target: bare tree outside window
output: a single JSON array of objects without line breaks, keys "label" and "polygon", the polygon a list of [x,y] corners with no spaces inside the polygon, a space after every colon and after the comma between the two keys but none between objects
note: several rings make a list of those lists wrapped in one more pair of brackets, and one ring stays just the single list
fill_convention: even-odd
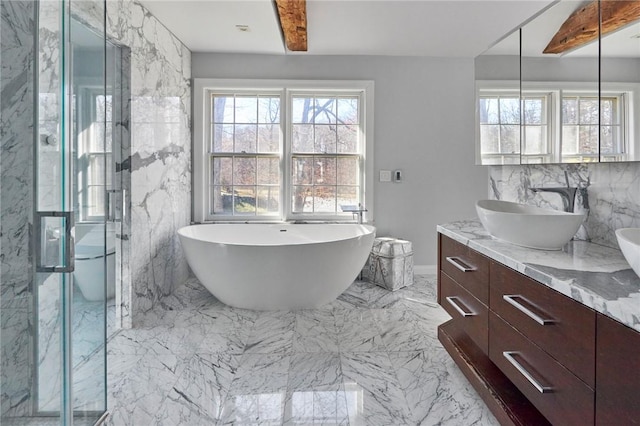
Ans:
[{"label": "bare tree outside window", "polygon": [[318,213],[339,213],[341,204],[359,204],[360,184],[357,178],[359,174],[359,97],[355,96],[294,96],[292,100],[292,212],[297,213],[313,212]]},{"label": "bare tree outside window", "polygon": [[211,213],[226,215],[276,215],[280,209],[280,109],[280,96],[271,94],[259,95],[230,94],[232,95],[212,95],[212,141],[211,145],[212,177],[211,187],[212,193]]}]

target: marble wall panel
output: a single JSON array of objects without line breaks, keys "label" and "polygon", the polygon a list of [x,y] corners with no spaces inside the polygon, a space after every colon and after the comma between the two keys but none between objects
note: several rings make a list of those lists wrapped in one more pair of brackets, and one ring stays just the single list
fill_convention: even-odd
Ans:
[{"label": "marble wall panel", "polygon": [[[581,240],[589,238],[594,242],[616,248],[618,247],[614,230],[624,227],[640,227],[640,163],[614,163],[559,165],[493,166],[489,170],[489,198],[517,202],[558,209],[562,209],[562,202],[558,194],[544,193],[533,193],[529,188],[566,186],[565,175],[566,170],[570,186],[586,187],[588,203],[588,217],[584,229],[578,236]],[[576,200],[576,210],[584,210],[584,202],[579,194]]]},{"label": "marble wall panel", "polygon": [[[129,17],[126,45],[131,47],[131,90],[132,94],[131,127],[132,134],[131,163],[131,212],[132,224],[131,247],[131,270],[132,296],[130,311],[132,315],[131,325],[135,325],[143,315],[187,279],[189,273],[177,235],[177,229],[190,223],[191,165],[191,137],[190,130],[191,110],[190,69],[184,65],[190,63],[190,51],[142,6],[134,2],[123,2],[121,6],[128,7],[130,12],[121,14]],[[153,139],[148,141],[136,128],[150,123],[154,124]]]},{"label": "marble wall panel", "polygon": [[32,360],[32,339],[33,334],[31,286],[32,275],[31,238],[33,199],[34,79],[35,47],[34,32],[35,24],[35,3],[31,1],[1,1],[0,6],[0,122],[0,234],[0,246],[2,250],[0,257],[0,368],[1,417],[25,416],[30,412]]}]

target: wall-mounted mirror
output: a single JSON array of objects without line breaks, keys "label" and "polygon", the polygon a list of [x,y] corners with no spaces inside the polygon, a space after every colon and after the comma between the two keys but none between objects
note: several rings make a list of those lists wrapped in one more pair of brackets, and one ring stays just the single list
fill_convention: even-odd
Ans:
[{"label": "wall-mounted mirror", "polygon": [[[627,161],[640,161],[640,20],[608,33],[604,21],[602,26],[603,32],[601,39],[601,106],[600,161],[604,162]],[[631,6],[635,2],[610,0],[606,3],[601,3],[603,8],[608,7],[618,9]],[[629,13],[622,10],[624,16],[629,18]],[[606,11],[606,16],[610,16],[611,11]],[[605,18],[604,8],[602,17]]]},{"label": "wall-mounted mirror", "polygon": [[599,158],[598,137],[598,108],[599,74],[597,9],[596,7],[595,39],[582,45],[571,47],[557,41],[571,24],[569,18],[585,4],[580,1],[560,1],[522,27],[522,93],[523,99],[522,164],[567,163],[597,162]]},{"label": "wall-mounted mirror", "polygon": [[476,97],[476,164],[489,165],[520,164],[520,31],[518,30],[505,37],[484,53],[475,59]]},{"label": "wall-mounted mirror", "polygon": [[[477,164],[538,164],[640,161],[640,124],[635,119],[640,116],[640,9],[635,2],[625,0],[591,1],[562,0],[552,5],[507,37],[476,59],[477,113],[476,140]],[[512,69],[517,69],[520,75],[519,121],[506,123],[503,109],[491,115],[490,105],[503,106],[499,101],[489,102],[484,96],[496,95],[495,90],[501,87],[515,87]],[[510,149],[510,145],[503,143],[503,129],[519,128],[519,149]],[[512,67],[516,59],[504,60],[519,53],[518,67]],[[517,37],[521,42],[514,48]]]}]

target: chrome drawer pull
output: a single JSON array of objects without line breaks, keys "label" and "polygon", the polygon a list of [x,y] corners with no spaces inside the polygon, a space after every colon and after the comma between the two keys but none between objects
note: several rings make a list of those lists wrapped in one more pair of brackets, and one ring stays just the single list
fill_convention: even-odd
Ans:
[{"label": "chrome drawer pull", "polygon": [[551,387],[541,385],[523,366],[512,356],[520,354],[518,352],[510,351],[504,351],[503,355],[518,371],[522,375],[541,393],[551,393],[554,389]]},{"label": "chrome drawer pull", "polygon": [[473,266],[467,264],[459,258],[457,257],[446,257],[446,260],[459,270],[463,272],[471,272],[477,270],[477,268]]},{"label": "chrome drawer pull", "polygon": [[541,317],[522,304],[515,300],[515,298],[519,298],[525,300],[525,298],[519,295],[503,295],[503,299],[517,309],[541,325],[546,325],[553,324],[555,321],[551,319],[545,319]]},{"label": "chrome drawer pull", "polygon": [[464,306],[461,302],[458,297],[452,296],[450,297],[446,297],[447,302],[457,311],[464,317],[474,316],[477,315],[477,314],[469,309],[465,306],[466,310],[462,309],[460,305]]}]

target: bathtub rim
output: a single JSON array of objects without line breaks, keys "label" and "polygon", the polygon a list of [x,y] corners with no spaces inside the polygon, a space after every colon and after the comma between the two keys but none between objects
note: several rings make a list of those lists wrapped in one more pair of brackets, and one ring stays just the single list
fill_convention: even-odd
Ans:
[{"label": "bathtub rim", "polygon": [[[238,247],[272,247],[323,244],[350,240],[373,234],[375,239],[377,232],[377,228],[371,224],[343,223],[302,223],[280,222],[251,222],[249,223],[202,223],[187,225],[182,227],[177,230],[178,235],[183,238],[193,239],[211,244]],[[294,241],[283,243],[243,243],[215,241],[185,234],[184,230],[203,226],[214,226],[217,225],[250,226],[258,225],[281,226],[303,226],[307,225],[324,226],[363,226],[368,232],[360,234],[356,234],[341,238],[326,239],[314,241]]]}]

